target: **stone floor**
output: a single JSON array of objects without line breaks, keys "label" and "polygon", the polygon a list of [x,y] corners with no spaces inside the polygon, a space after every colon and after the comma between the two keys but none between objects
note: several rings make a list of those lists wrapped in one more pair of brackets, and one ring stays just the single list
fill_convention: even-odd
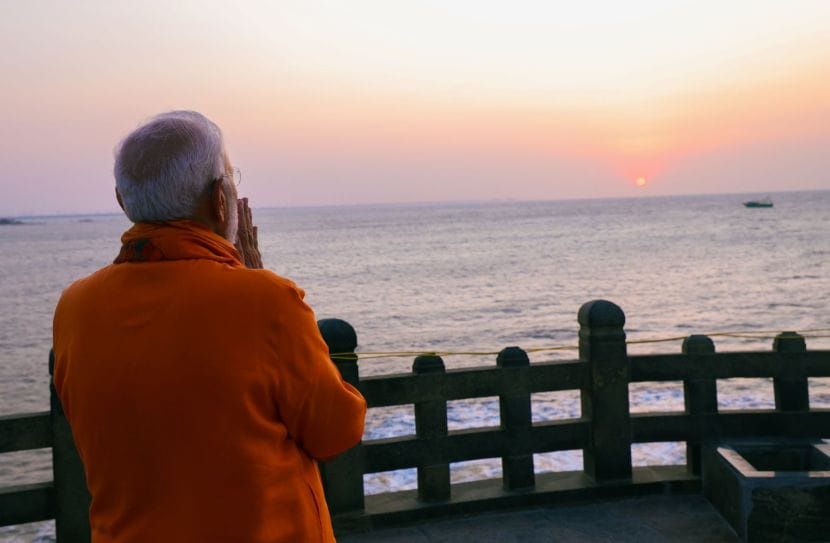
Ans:
[{"label": "stone floor", "polygon": [[441,520],[397,528],[383,529],[368,533],[343,536],[338,538],[339,543],[417,543],[438,542],[449,543],[462,542],[485,543],[584,542],[630,542],[634,543],[675,542],[715,543],[740,541],[735,533],[709,503],[700,495],[674,495],[623,499],[584,505],[545,507]]}]

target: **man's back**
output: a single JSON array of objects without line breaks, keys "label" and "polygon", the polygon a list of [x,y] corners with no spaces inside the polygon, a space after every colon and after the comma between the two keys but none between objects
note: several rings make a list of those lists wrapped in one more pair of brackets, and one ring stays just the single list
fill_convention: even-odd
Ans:
[{"label": "man's back", "polygon": [[156,226],[138,225],[126,235],[120,261],[76,283],[66,290],[56,311],[54,333],[56,386],[86,468],[92,498],[91,517],[94,541],[330,541],[331,525],[314,459],[335,456],[358,441],[362,432],[365,403],[358,393],[342,381],[330,361],[310,309],[302,302],[302,291],[270,272],[243,268],[229,242],[191,222]]}]

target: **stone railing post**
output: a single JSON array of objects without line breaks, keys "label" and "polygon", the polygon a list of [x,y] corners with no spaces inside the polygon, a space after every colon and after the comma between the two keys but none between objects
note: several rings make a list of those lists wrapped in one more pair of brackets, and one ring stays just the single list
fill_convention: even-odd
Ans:
[{"label": "stone railing post", "polygon": [[[699,435],[704,435],[706,428],[699,419],[701,415],[718,413],[717,398],[717,388],[715,379],[697,374],[694,377],[683,381],[685,411],[694,418]],[[684,339],[682,346],[682,353],[687,355],[688,364],[694,368],[700,368],[703,357],[712,357],[715,353],[715,346],[710,337],[703,335],[691,335]],[[687,468],[692,474],[699,475],[701,471],[701,440],[687,441],[686,449],[687,453]]]},{"label": "stone railing post", "polygon": [[[509,445],[510,453],[502,458],[503,481],[505,489],[510,490],[534,487],[535,481],[533,455],[531,451],[531,431],[532,427],[531,400],[529,389],[519,393],[499,396],[501,428],[509,437]],[[517,347],[507,347],[500,352],[497,358],[497,366],[501,368],[527,368],[530,364],[529,359],[525,351]]]},{"label": "stone railing post", "polygon": [[[776,409],[782,411],[809,411],[809,398],[808,381],[803,363],[796,357],[787,361],[783,376],[773,378],[773,384]],[[782,332],[775,337],[773,345],[774,352],[784,354],[794,354],[806,352],[806,343],[804,337],[794,332]]]},{"label": "stone railing post", "polygon": [[[451,499],[449,464],[444,459],[444,453],[441,449],[443,439],[448,435],[447,407],[445,398],[415,402],[414,407],[417,437],[428,442],[424,449],[428,454],[417,468],[418,490],[418,499],[425,502],[437,502]],[[443,391],[443,381],[445,373],[445,366],[441,357],[433,355],[422,355],[415,358],[413,365],[413,373],[430,382],[432,386],[426,387],[434,390]]]},{"label": "stone railing post", "polygon": [[582,415],[590,420],[589,444],[583,451],[585,473],[598,482],[631,478],[632,471],[631,458],[631,432],[628,389],[630,374],[630,367],[627,357],[624,313],[616,304],[603,300],[597,300],[584,304],[579,311],[579,359],[589,364],[590,382],[588,388],[581,390]]},{"label": "stone railing post", "polygon": [[[363,455],[362,444],[358,444],[331,461],[319,464],[330,512],[333,516],[345,513],[358,513],[364,511]],[[338,319],[323,319],[318,322],[318,327],[328,346],[332,360],[340,372],[344,380],[359,389],[359,373],[356,354],[357,338],[355,330],[348,322]]]},{"label": "stone railing post", "polygon": [[56,526],[56,542],[80,543],[89,542],[91,538],[89,519],[89,510],[91,498],[86,485],[84,468],[74,443],[72,432],[63,410],[52,380],[54,369],[54,351],[50,351],[49,362],[50,388],[50,412],[53,446],[54,506]]}]

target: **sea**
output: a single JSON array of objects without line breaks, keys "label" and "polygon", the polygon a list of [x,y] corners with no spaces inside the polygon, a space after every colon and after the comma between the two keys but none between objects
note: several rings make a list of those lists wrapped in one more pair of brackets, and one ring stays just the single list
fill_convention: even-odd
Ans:
[{"label": "sea", "polygon": [[[629,353],[680,353],[682,335],[712,333],[718,351],[769,350],[777,331],[800,331],[811,349],[830,349],[830,191],[773,193],[773,208],[747,209],[741,203],[766,194],[735,194],[551,201],[502,201],[292,208],[253,208],[265,267],[300,284],[318,317],[346,319],[357,330],[360,353],[390,353],[367,356],[359,364],[362,376],[411,371],[413,355],[395,356],[400,352],[494,353],[507,346],[553,349],[531,353],[531,362],[577,358],[577,311],[583,303],[597,299],[612,300],[625,311]],[[21,217],[22,225],[0,225],[0,416],[48,410],[48,358],[53,310],[62,290],[73,281],[111,262],[118,252],[120,234],[130,226],[122,215]],[[51,480],[50,450],[0,454],[0,487]],[[720,408],[774,407],[769,379],[733,379],[717,383]],[[682,383],[632,384],[629,394],[633,412],[683,410]],[[365,439],[414,434],[412,405],[369,410]],[[498,425],[498,399],[449,402],[449,429]],[[580,417],[576,391],[533,395],[534,421]],[[632,452],[635,465],[684,463],[686,450],[681,442],[634,445]],[[0,528],[0,541],[54,541],[54,524],[50,522]],[[368,493],[415,487],[414,469],[364,476]],[[501,476],[498,459],[453,464],[452,482]],[[583,468],[580,450],[535,455],[538,471],[575,470]],[[495,365],[495,354],[450,354],[443,357],[448,368]],[[810,400],[813,407],[830,407],[830,379],[810,379]]]}]

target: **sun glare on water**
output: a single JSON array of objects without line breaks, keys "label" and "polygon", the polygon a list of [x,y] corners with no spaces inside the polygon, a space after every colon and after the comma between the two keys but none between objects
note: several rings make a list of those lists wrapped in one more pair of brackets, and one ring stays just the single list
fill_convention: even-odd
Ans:
[{"label": "sun glare on water", "polygon": [[635,185],[638,187],[642,188],[646,186],[647,185],[647,181],[645,177],[638,177],[635,181]]}]

